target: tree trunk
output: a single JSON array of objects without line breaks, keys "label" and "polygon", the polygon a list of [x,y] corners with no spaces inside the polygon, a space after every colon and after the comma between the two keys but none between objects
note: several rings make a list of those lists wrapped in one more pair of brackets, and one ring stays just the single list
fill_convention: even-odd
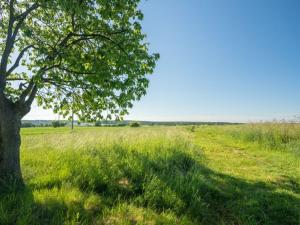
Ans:
[{"label": "tree trunk", "polygon": [[3,181],[11,180],[18,181],[22,181],[22,177],[20,165],[20,148],[21,140],[20,136],[21,118],[15,105],[15,104],[10,101],[4,97],[0,95],[0,179]]}]

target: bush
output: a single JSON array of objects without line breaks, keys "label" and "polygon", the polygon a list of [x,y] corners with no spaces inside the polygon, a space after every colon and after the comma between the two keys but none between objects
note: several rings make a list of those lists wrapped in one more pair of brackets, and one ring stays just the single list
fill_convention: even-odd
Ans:
[{"label": "bush", "polygon": [[125,127],[127,125],[124,123],[120,123],[115,126],[121,127]]},{"label": "bush", "polygon": [[140,127],[141,125],[141,124],[137,122],[133,122],[133,124],[132,122],[130,126],[133,127]]},{"label": "bush", "polygon": [[66,124],[66,123],[58,121],[54,121],[53,120],[52,125],[54,128],[60,127],[64,127]]},{"label": "bush", "polygon": [[102,126],[101,121],[96,121],[95,123],[95,127],[101,127]]}]

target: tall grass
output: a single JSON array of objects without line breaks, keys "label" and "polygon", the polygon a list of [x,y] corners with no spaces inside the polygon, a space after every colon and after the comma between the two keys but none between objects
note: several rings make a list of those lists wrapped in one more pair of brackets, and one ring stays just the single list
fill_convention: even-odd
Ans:
[{"label": "tall grass", "polygon": [[275,189],[275,185],[269,184],[253,183],[240,178],[217,172],[205,165],[205,156],[193,140],[197,134],[197,128],[189,129],[174,127],[146,127],[128,128],[79,128],[72,132],[65,128],[30,128],[22,130],[22,149],[21,159],[26,188],[21,191],[12,186],[10,192],[0,194],[0,225],[78,225],[147,224],[168,224],[237,225],[267,224],[272,225],[295,225],[300,217],[297,206],[298,200],[288,193],[278,193]]},{"label": "tall grass", "polygon": [[300,124],[296,123],[278,122],[274,122],[270,123],[255,123],[237,127],[238,128],[230,132],[234,137],[239,138],[245,141],[257,143],[262,146],[274,150],[289,150],[294,152],[300,155]]},{"label": "tall grass", "polygon": [[47,129],[34,130],[23,130],[22,161],[23,175],[28,189],[24,192],[15,192],[1,196],[0,213],[0,224],[6,225],[13,224],[100,224],[154,224],[158,223],[169,224],[191,224],[192,219],[184,214],[190,207],[186,202],[196,197],[192,192],[187,195],[189,199],[182,200],[177,193],[187,181],[184,175],[193,170],[197,153],[196,148],[191,141],[188,133],[182,130],[159,128],[96,128],[90,128],[80,129],[74,132],[67,131],[63,128],[54,133],[51,127]]}]

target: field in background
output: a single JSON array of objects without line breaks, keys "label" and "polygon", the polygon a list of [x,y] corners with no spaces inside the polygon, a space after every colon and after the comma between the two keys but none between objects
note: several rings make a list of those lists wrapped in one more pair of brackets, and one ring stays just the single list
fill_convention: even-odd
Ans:
[{"label": "field in background", "polygon": [[18,191],[11,187],[11,193],[0,193],[0,225],[17,224],[43,225],[82,224],[157,224],[250,225],[299,225],[300,221],[300,126],[293,124],[257,124],[251,125],[202,126],[166,127],[159,126],[132,128],[128,127],[112,128],[77,128],[72,132],[67,128],[26,128],[22,130],[22,167],[27,189]]}]

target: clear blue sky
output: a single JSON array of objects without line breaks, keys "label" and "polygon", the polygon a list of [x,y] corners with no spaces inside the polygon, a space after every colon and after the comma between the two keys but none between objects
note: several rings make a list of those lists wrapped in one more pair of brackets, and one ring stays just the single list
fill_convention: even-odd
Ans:
[{"label": "clear blue sky", "polygon": [[[148,36],[148,40],[151,44],[151,51],[160,53],[161,57],[155,72],[150,78],[151,82],[146,96],[136,104],[127,118],[141,120],[235,121],[247,121],[287,118],[300,114],[300,0],[179,0],[149,0],[140,4],[145,16],[143,27]],[[54,119],[58,117],[34,107],[33,111],[24,119]]]}]

